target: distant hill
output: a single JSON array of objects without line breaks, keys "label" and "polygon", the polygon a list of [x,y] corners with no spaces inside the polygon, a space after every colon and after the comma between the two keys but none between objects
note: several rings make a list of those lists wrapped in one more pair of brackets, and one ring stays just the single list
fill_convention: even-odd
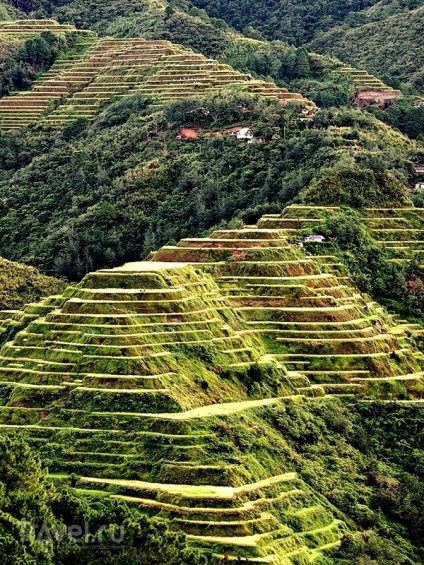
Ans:
[{"label": "distant hill", "polygon": [[424,36],[422,32],[424,25],[424,6],[414,10],[394,15],[380,21],[367,24],[356,28],[348,29],[339,27],[318,36],[309,44],[310,48],[321,53],[331,54],[351,64],[365,68],[381,77],[386,77],[418,90],[424,93]]},{"label": "distant hill", "polygon": [[324,3],[318,0],[314,0],[306,2],[297,2],[293,0],[260,0],[253,3],[248,0],[231,0],[224,2],[217,0],[193,0],[192,3],[198,7],[205,9],[210,16],[223,19],[241,31],[247,32],[257,30],[267,39],[279,39],[297,45],[301,45],[312,39],[315,35],[323,30],[327,30],[346,21],[356,13],[377,3],[377,0],[335,0]]},{"label": "distant hill", "polygon": [[[117,97],[139,94],[156,105],[175,100],[207,94],[219,93],[229,89],[250,92],[288,102],[297,101],[307,105],[307,101],[299,94],[292,93],[269,82],[260,81],[245,73],[241,73],[226,65],[164,40],[98,38],[90,31],[84,35],[87,45],[83,52],[58,59],[49,70],[35,84],[31,91],[19,93],[0,100],[0,129],[7,130],[14,129],[37,122],[53,125],[67,124],[79,118],[92,119],[105,103]],[[0,24],[0,39],[15,34],[30,35],[61,27],[53,20],[22,20]]]},{"label": "distant hill", "polygon": [[65,287],[65,283],[61,280],[43,275],[33,267],[6,260],[0,257],[0,310],[21,308],[26,303],[38,301],[42,297],[61,292]]}]

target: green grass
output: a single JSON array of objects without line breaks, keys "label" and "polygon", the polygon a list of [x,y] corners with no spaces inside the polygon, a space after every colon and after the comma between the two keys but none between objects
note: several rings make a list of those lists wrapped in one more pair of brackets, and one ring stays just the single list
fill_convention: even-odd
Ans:
[{"label": "green grass", "polygon": [[[336,262],[331,256],[307,257],[303,251],[286,245],[284,230],[261,231],[254,238],[253,230],[220,230],[208,238],[161,249],[152,259],[90,274],[78,285],[67,289],[63,295],[28,307],[25,322],[0,353],[0,428],[10,433],[22,433],[47,462],[54,476],[79,475],[78,489],[90,496],[111,496],[131,503],[176,524],[188,533],[191,544],[211,553],[237,555],[237,548],[243,548],[258,563],[275,554],[282,560],[303,557],[311,562],[339,543],[346,528],[327,501],[321,499],[296,475],[283,438],[265,418],[297,406],[340,397],[344,403],[356,398],[414,401],[424,395],[423,362],[404,326],[358,292],[350,281],[329,272]],[[179,261],[180,250],[191,254],[191,264]],[[374,326],[378,318],[388,333],[379,334]],[[2,315],[7,325],[13,312]]]}]

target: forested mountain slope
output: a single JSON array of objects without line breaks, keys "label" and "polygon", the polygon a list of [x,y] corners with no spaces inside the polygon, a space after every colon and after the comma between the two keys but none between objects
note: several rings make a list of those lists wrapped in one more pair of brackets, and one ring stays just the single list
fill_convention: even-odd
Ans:
[{"label": "forested mountain slope", "polygon": [[424,92],[424,40],[422,32],[424,24],[424,6],[408,12],[397,14],[378,22],[368,24],[352,29],[336,28],[315,38],[309,46],[314,50],[324,53],[332,54],[351,64],[363,67],[381,77],[385,76],[390,77],[408,86],[416,88],[419,92]]},{"label": "forested mountain slope", "polygon": [[387,77],[396,83],[396,81],[423,91],[422,66],[423,43],[421,30],[423,25],[423,13],[424,8],[422,0],[415,0],[375,2],[331,2],[324,5],[320,2],[293,3],[288,1],[280,2],[255,2],[255,6],[248,2],[219,3],[214,0],[194,0],[194,4],[206,10],[210,16],[221,18],[246,34],[255,36],[254,29],[259,30],[267,40],[279,39],[285,42],[308,46],[311,50],[337,57],[343,61],[367,70],[382,78]]},{"label": "forested mountain slope", "polygon": [[338,0],[330,2],[323,2],[319,0],[314,0],[306,2],[296,2],[292,0],[279,1],[275,0],[267,1],[261,0],[253,4],[247,0],[222,2],[218,0],[193,0],[193,4],[206,10],[210,16],[223,19],[240,30],[252,27],[260,32],[266,39],[280,39],[297,45],[301,45],[311,40],[315,35],[323,30],[327,30],[343,22],[362,10],[376,4],[377,0]]},{"label": "forested mountain slope", "polygon": [[[3,135],[0,151],[0,254],[10,259],[31,263],[50,273],[63,274],[75,280],[94,268],[119,265],[125,261],[139,259],[149,250],[170,240],[196,234],[224,221],[257,219],[261,213],[280,210],[282,206],[311,184],[324,187],[327,179],[339,186],[347,204],[353,206],[408,203],[406,187],[412,174],[412,164],[418,157],[415,145],[374,118],[358,111],[343,109],[318,113],[313,122],[300,121],[298,110],[272,100],[248,95],[229,95],[173,103],[164,110],[148,107],[142,97],[127,98],[110,106],[91,123],[81,121],[71,124],[59,135],[55,130],[23,131]],[[226,135],[215,135],[235,125],[251,127],[255,135],[264,137],[265,143],[248,144],[235,142]],[[180,127],[200,127],[199,138],[191,142],[176,139]],[[362,190],[353,193],[349,191],[352,175]],[[26,217],[19,215],[25,202]]]}]

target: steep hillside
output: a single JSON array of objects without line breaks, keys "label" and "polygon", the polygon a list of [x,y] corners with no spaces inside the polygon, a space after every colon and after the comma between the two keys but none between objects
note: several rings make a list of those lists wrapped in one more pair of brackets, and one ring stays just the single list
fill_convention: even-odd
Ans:
[{"label": "steep hillside", "polygon": [[[424,77],[423,73],[424,59],[424,40],[421,31],[424,24],[424,6],[408,12],[394,15],[376,23],[371,23],[352,29],[337,28],[319,36],[309,45],[312,49],[322,53],[330,53],[351,64],[365,68],[381,77],[385,76],[401,82],[407,86],[416,88],[419,92],[424,92]],[[390,42],[386,38],[391,38]]]},{"label": "steep hillside", "polygon": [[[228,94],[173,103],[164,110],[148,107],[142,97],[128,97],[110,106],[91,123],[74,122],[58,137],[55,130],[40,130],[32,135],[24,130],[3,135],[0,151],[0,253],[7,258],[33,264],[46,272],[63,274],[75,281],[92,269],[138,259],[150,250],[171,240],[199,234],[223,221],[256,221],[261,213],[277,211],[313,181],[315,189],[326,186],[327,180],[340,189],[346,203],[361,207],[368,198],[370,205],[400,205],[408,202],[406,187],[413,173],[412,164],[417,158],[416,146],[374,118],[353,110],[319,112],[313,122],[303,121],[296,108],[282,105],[271,99],[246,95]],[[255,135],[264,137],[265,143],[240,143],[221,133],[235,125],[252,127]],[[176,139],[181,127],[200,127],[197,140],[191,142]],[[359,189],[352,192],[349,188],[353,178]],[[22,205],[27,213],[22,217]]]},{"label": "steep hillside", "polygon": [[26,310],[33,318],[0,350],[1,429],[11,434],[18,431],[37,449],[58,481],[68,481],[72,472],[78,476],[78,487],[91,496],[107,495],[135,504],[184,531],[192,545],[214,556],[217,563],[227,552],[235,561],[238,554],[254,563],[309,563],[338,549],[342,535],[359,527],[325,498],[319,482],[297,471],[291,445],[280,431],[282,414],[313,409],[308,403],[365,397],[419,404],[424,394],[423,373],[424,358],[413,342],[422,330],[398,322],[354,288],[341,265],[331,257],[312,257],[288,243],[285,230],[261,228],[256,226],[213,232],[208,239],[183,239],[178,246],[165,246],[146,261],[91,273],[79,285]]},{"label": "steep hillside", "polygon": [[59,25],[55,20],[25,20],[25,26],[16,21],[0,22],[0,97],[12,94],[20,90],[28,89],[40,74],[46,73],[56,60],[56,65],[65,64],[75,58],[81,57],[88,46],[94,38],[94,33],[86,31],[77,31],[73,25]]},{"label": "steep hillside", "polygon": [[[377,207],[354,210],[346,207],[297,205],[287,206],[281,214],[266,215],[261,222],[264,227],[287,230],[290,234],[292,242],[304,241],[304,245],[312,254],[327,255],[335,255],[342,261],[361,290],[372,294],[374,298],[388,305],[391,310],[421,325],[424,311],[424,295],[422,291],[424,276],[423,234],[424,222],[423,210],[414,208],[385,208]],[[309,242],[307,236],[320,235],[325,237],[325,241],[317,243]]]},{"label": "steep hillside", "polygon": [[[101,105],[117,97],[139,94],[157,105],[171,100],[222,92],[228,88],[249,92],[257,92],[262,96],[275,98],[286,102],[295,101],[308,104],[300,94],[289,93],[286,89],[280,89],[273,84],[257,80],[250,75],[239,73],[227,65],[223,65],[165,41],[150,41],[134,39],[96,39],[94,35],[87,31],[90,44],[82,54],[59,60],[35,85],[31,92],[17,93],[12,97],[4,97],[0,102],[0,128],[4,130],[18,129],[31,123],[43,123],[45,118],[46,125],[65,125],[79,118],[92,119],[100,109]],[[11,32],[26,34],[36,33],[41,29],[54,29],[59,26],[54,22],[50,27],[49,21],[23,21],[3,23],[0,27],[0,35],[9,36]],[[52,113],[54,105],[59,106]]]}]

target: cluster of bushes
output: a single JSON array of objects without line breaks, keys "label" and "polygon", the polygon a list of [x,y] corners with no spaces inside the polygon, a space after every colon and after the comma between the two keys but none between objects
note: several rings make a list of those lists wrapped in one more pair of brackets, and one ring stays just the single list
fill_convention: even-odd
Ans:
[{"label": "cluster of bushes", "polygon": [[13,57],[8,57],[3,63],[0,68],[0,97],[15,90],[23,89],[30,86],[35,78],[37,73],[50,67],[60,52],[75,45],[75,37],[73,33],[59,34],[54,34],[49,31],[44,31],[39,35],[26,40],[18,49]]}]

